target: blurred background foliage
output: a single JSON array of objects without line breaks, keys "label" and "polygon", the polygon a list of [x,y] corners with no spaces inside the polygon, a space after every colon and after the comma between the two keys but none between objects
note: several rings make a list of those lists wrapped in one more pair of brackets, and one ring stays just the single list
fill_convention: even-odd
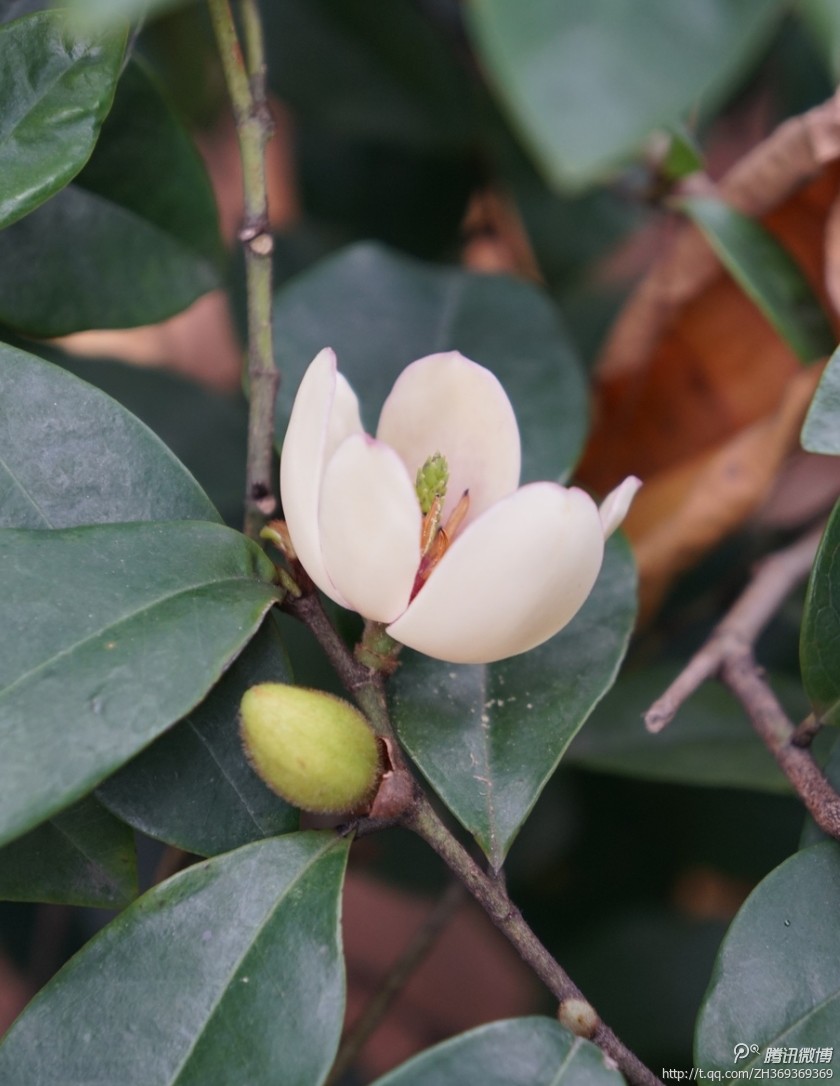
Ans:
[{"label": "blurred background foliage", "polygon": [[[405,361],[447,305],[482,296],[454,327],[464,336],[493,328],[495,301],[465,274],[513,276],[550,297],[558,371],[574,409],[556,405],[563,463],[575,461],[584,413],[580,374],[589,374],[593,427],[578,470],[581,481],[601,492],[632,470],[648,484],[627,526],[639,563],[642,618],[623,676],[579,735],[511,852],[507,873],[513,898],[617,1033],[652,1067],[690,1067],[693,1026],[720,939],[751,887],[798,847],[804,814],[735,703],[714,686],[703,690],[659,738],[645,734],[639,719],[738,593],[756,559],[826,512],[840,489],[835,462],[799,451],[798,432],[820,370],[809,363],[830,352],[840,316],[840,105],[828,106],[840,68],[840,20],[833,0],[695,0],[691,3],[529,0],[264,0],[269,79],[276,130],[267,158],[277,287],[276,351],[285,370],[322,330],[339,350],[362,318],[406,328]],[[0,322],[3,340],[38,353],[100,387],[146,422],[193,472],[229,524],[240,523],[247,408],[240,389],[244,286],[236,245],[242,181],[221,76],[204,6],[157,2],[136,37],[99,140],[70,183],[9,222],[0,247]],[[372,895],[356,929],[348,906],[351,1007],[383,964],[364,936],[373,909],[399,940],[416,920],[415,902],[392,894],[430,894],[441,874],[418,844],[381,834],[354,850],[350,895]],[[547,1008],[487,934],[472,953],[491,962],[489,1003],[467,990],[462,1006],[442,1015],[422,984],[406,996],[363,1059],[364,1076],[382,1071],[415,1048],[486,1018]],[[2,905],[1,1024],[102,918],[63,905]],[[790,600],[763,637],[758,651],[795,721],[808,712],[797,676],[801,599]],[[298,631],[286,641],[298,681],[327,688],[335,684],[314,644]],[[530,291],[517,296],[511,336],[540,338],[543,314]],[[359,302],[332,308],[322,278],[355,268]],[[3,24],[46,6],[29,0],[0,0]],[[697,197],[726,201],[718,218],[684,214]],[[158,856],[150,840],[140,844],[141,884],[148,884]],[[429,307],[405,318],[404,301],[413,290]],[[446,986],[459,985],[440,957],[429,964]]]}]

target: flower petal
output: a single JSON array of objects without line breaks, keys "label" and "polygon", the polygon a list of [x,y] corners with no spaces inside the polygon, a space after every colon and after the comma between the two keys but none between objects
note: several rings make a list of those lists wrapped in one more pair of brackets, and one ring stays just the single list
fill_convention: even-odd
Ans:
[{"label": "flower petal", "polygon": [[610,492],[601,504],[599,510],[605,538],[609,537],[622,523],[627,513],[635,495],[643,483],[636,476],[629,476],[620,485]]},{"label": "flower petal", "polygon": [[603,533],[597,506],[585,492],[548,483],[536,483],[524,487],[491,508],[457,538],[405,613],[387,628],[392,637],[428,655],[455,663],[486,663],[521,653],[544,642],[568,623],[583,604],[594,584],[603,558]]},{"label": "flower petal", "polygon": [[335,449],[349,434],[362,432],[357,399],[346,380],[338,374],[335,353],[327,347],[319,353],[306,370],[295,399],[283,445],[280,469],[280,489],[284,515],[295,551],[308,574],[319,587],[339,603],[344,603],[328,576],[322,558],[318,518],[319,496],[325,463]]},{"label": "flower petal", "polygon": [[387,446],[365,435],[354,435],[344,440],[327,464],[322,483],[319,517],[322,554],[329,577],[349,606],[368,618],[388,623],[402,613],[408,604],[420,560],[420,538],[422,517],[412,481],[399,457]]},{"label": "flower petal", "polygon": [[467,489],[470,494],[469,522],[518,487],[521,462],[520,436],[512,406],[500,383],[491,372],[455,351],[426,356],[409,365],[398,378],[382,409],[376,436],[399,452],[412,479],[428,457],[439,451],[448,461],[450,479],[443,513],[444,521]]}]

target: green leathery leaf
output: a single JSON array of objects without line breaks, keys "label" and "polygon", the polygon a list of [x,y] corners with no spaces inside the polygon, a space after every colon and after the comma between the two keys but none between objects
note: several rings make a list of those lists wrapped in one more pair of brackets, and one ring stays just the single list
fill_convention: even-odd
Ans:
[{"label": "green leathery leaf", "polygon": [[184,719],[99,787],[97,794],[107,807],[140,831],[195,854],[214,855],[267,836],[288,832],[298,827],[299,813],[269,789],[251,768],[243,752],[238,720],[240,702],[247,688],[262,682],[292,682],[291,673],[273,615],[268,616],[262,627],[210,694]]},{"label": "green leathery leaf", "polygon": [[789,254],[761,224],[735,210],[722,201],[707,196],[680,199],[678,206],[700,230],[729,273],[803,362],[811,362],[834,351],[836,339],[822,306],[802,272]]},{"label": "green leathery leaf", "polygon": [[212,188],[197,151],[144,66],[135,59],[125,69],[118,86],[113,107],[89,162],[74,181],[29,215],[4,231],[0,255],[0,320],[11,328],[37,336],[57,336],[84,329],[126,327],[156,322],[173,315],[222,282],[223,255]]},{"label": "green leathery leaf", "polygon": [[807,452],[835,455],[840,455],[840,348],[832,354],[821,377],[804,423],[801,435],[801,444]]},{"label": "green leathery leaf", "polygon": [[699,1016],[695,1040],[695,1065],[706,1070],[732,1070],[734,1046],[746,1043],[750,1050],[736,1065],[745,1072],[763,1064],[769,1047],[833,1046],[833,1060],[820,1066],[840,1069],[840,1052],[835,1045],[840,1033],[840,923],[836,906],[840,893],[840,845],[828,841],[798,852],[763,879],[741,908],[722,943],[712,979]]},{"label": "green leathery leaf", "polygon": [[455,349],[496,373],[513,405],[522,436],[524,482],[565,476],[579,455],[586,428],[587,406],[585,387],[575,354],[549,298],[531,286],[507,277],[482,275],[421,262],[373,244],[358,244],[324,260],[277,292],[274,309],[276,358],[284,377],[278,401],[277,434],[282,441],[294,397],[306,367],[322,348],[329,345],[337,352],[338,366],[358,396],[368,431],[374,432],[379,410],[399,373],[413,360],[432,353]]},{"label": "green leathery leaf", "polygon": [[805,691],[819,719],[832,724],[840,723],[840,613],[838,606],[838,586],[840,582],[840,501],[833,510],[820,542],[807,589],[800,635],[800,667]]},{"label": "green leathery leaf", "polygon": [[6,529],[0,533],[0,639],[0,764],[3,780],[0,795],[0,844],[9,841],[81,797],[195,706],[256,631],[263,615],[277,597],[273,565],[252,541],[221,525],[193,521],[96,525],[55,531]]},{"label": "green leathery leaf", "polygon": [[487,76],[548,179],[559,188],[580,187],[602,177],[641,145],[650,133],[679,119],[700,100],[705,110],[720,100],[769,40],[785,6],[778,0],[698,0],[689,5],[660,0],[628,5],[621,0],[522,0],[474,0],[466,9],[471,36]]},{"label": "green leathery leaf", "polygon": [[636,612],[636,577],[630,549],[622,538],[612,538],[607,545],[604,565],[592,594],[572,622],[552,639],[527,653],[489,665],[452,665],[408,652],[390,685],[395,726],[410,756],[446,805],[476,840],[496,869],[502,865],[507,851],[575,734],[612,684],[626,649]]},{"label": "green leathery leaf", "polygon": [[107,35],[90,30],[84,33],[69,23],[65,11],[38,11],[0,26],[0,99],[4,103],[0,121],[0,227],[5,227],[29,213],[62,188],[78,173],[91,155],[102,124],[112,104],[126,45],[125,30]]},{"label": "green leathery leaf", "polygon": [[423,1052],[376,1081],[372,1086],[465,1086],[621,1086],[624,1080],[595,1045],[573,1034],[549,1018],[533,1016],[491,1023],[452,1038]]},{"label": "green leathery leaf", "polygon": [[0,344],[0,528],[66,528],[89,523],[184,519],[219,520],[218,513],[196,481],[160,440],[138,419],[105,394],[57,366],[8,345]]},{"label": "green leathery leaf", "polygon": [[339,922],[341,893],[349,841],[324,832],[305,832],[258,842],[196,865],[152,889],[117,918],[60,971],[23,1012],[0,1045],[0,1080],[20,1086],[42,1086],[46,1083],[119,1083],[123,1086],[279,1086],[320,1086],[329,1068],[339,1039],[344,1010],[344,981]]},{"label": "green leathery leaf", "polygon": [[77,804],[0,849],[0,900],[48,902],[110,908],[127,905],[137,895],[137,870],[133,833],[129,827],[111,814],[92,797],[86,797]]}]

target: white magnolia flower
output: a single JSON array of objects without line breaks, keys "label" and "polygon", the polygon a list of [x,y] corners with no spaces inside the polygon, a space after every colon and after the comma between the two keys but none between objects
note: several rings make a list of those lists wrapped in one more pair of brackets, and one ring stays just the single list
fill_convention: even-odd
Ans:
[{"label": "white magnolia flower", "polygon": [[[298,557],[313,581],[334,601],[386,626],[391,637],[432,657],[458,663],[489,662],[521,653],[549,639],[572,619],[591,591],[602,563],[605,538],[621,524],[640,482],[629,476],[599,507],[584,491],[544,481],[519,487],[520,437],[512,406],[495,375],[456,352],[430,355],[409,365],[398,378],[382,409],[376,439],[363,432],[356,395],[338,370],[334,351],[325,348],[310,365],[297,392],[282,452],[281,495],[287,526]],[[423,490],[441,494],[440,476],[449,471],[444,493],[424,516],[417,493]]]}]

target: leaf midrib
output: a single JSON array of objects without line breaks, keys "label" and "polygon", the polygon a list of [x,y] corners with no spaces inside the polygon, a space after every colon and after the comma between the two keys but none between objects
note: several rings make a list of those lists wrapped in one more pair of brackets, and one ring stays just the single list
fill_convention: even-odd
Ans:
[{"label": "leaf midrib", "polygon": [[210,587],[221,587],[243,582],[248,584],[262,585],[271,596],[271,586],[257,578],[243,575],[206,580],[186,586],[176,591],[160,596],[128,613],[122,615],[107,625],[55,653],[15,679],[0,690],[0,705],[7,695],[52,664],[70,655],[84,646],[101,638],[109,631],[115,630],[145,613],[150,612],[164,604]]},{"label": "leaf midrib", "polygon": [[253,931],[253,936],[242,953],[236,956],[232,968],[228,970],[226,982],[219,987],[218,994],[208,1008],[202,1027],[196,1032],[179,1065],[173,1069],[172,1076],[164,1086],[177,1086],[182,1075],[188,1068],[189,1063],[206,1031],[214,1020],[216,1012],[224,1000],[230,988],[232,980],[236,975],[262,933],[271,922],[290,894],[315,865],[336,845],[335,839],[331,839],[313,856],[284,889],[281,898],[275,899],[272,906],[266,913],[262,921]]}]

